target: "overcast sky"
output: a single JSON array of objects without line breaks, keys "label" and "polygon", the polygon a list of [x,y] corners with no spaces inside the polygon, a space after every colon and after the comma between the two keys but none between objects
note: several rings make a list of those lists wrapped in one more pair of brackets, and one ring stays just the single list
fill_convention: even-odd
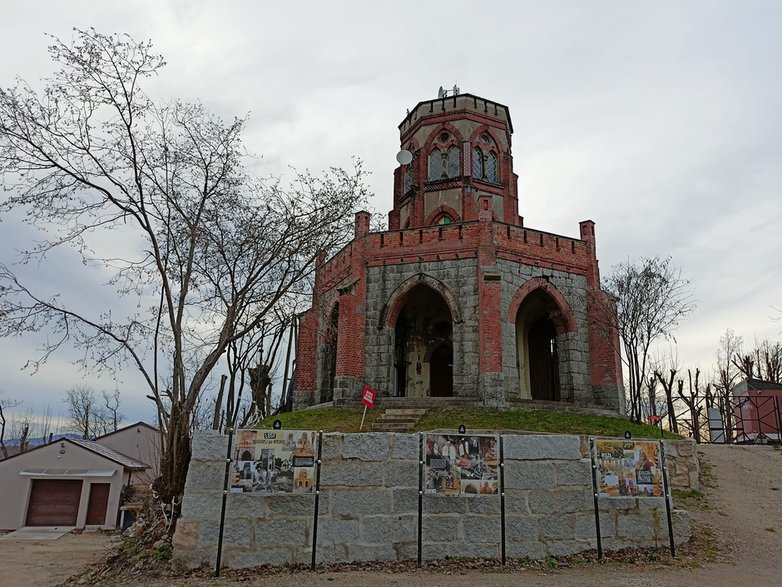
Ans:
[{"label": "overcast sky", "polygon": [[[225,117],[250,115],[244,144],[260,157],[254,166],[259,174],[285,173],[289,165],[317,171],[333,165],[348,166],[352,155],[361,157],[370,171],[375,208],[385,214],[392,204],[392,174],[399,145],[397,125],[417,102],[436,97],[438,86],[453,87],[508,105],[514,123],[513,150],[515,171],[519,176],[520,213],[529,227],[577,237],[579,220],[594,219],[602,273],[621,261],[670,254],[694,286],[698,309],[677,331],[680,363],[711,369],[718,337],[729,327],[751,344],[755,336],[779,339],[782,323],[772,321],[782,306],[782,206],[779,201],[782,184],[782,1],[564,2],[427,2],[400,0],[393,2],[306,2],[125,0],[117,2],[3,0],[0,11],[0,86],[9,87],[17,74],[31,83],[52,72],[44,32],[69,40],[73,27],[128,33],[138,39],[152,39],[169,64],[147,90],[156,100],[197,99]],[[63,410],[62,391],[85,380],[99,390],[119,387],[128,420],[151,419],[152,410],[136,375],[126,372],[119,383],[78,373],[65,354],[53,359],[32,378],[19,368],[35,354],[35,339],[0,340],[1,396],[23,400],[22,408],[38,410],[48,403],[55,414]],[[111,298],[111,291],[85,287],[85,280],[64,261],[60,272],[42,272],[36,279],[95,308]],[[0,228],[0,262],[12,262],[12,252],[36,236],[13,218],[4,218]]]}]

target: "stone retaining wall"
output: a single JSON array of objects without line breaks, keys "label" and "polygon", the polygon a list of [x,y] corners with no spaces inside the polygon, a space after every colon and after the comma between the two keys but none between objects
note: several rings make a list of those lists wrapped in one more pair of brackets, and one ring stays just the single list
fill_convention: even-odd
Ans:
[{"label": "stone retaining wall", "polygon": [[[316,552],[317,563],[353,561],[417,559],[419,455],[419,437],[415,434],[332,434],[323,434],[321,481]],[[590,458],[584,458],[582,438],[575,436],[544,435],[504,435],[506,556],[538,558],[565,555],[597,548]],[[311,563],[315,495],[275,495],[228,493],[222,559],[225,566],[239,568],[266,564]],[[180,520],[174,538],[174,557],[189,567],[214,564],[216,559],[227,437],[211,431],[196,433]],[[423,496],[422,535],[422,559],[501,556],[500,496]],[[598,501],[603,549],[615,549],[634,546],[668,546],[665,504],[662,499],[617,498]],[[677,544],[688,540],[691,534],[688,513],[674,510],[674,534]]]}]

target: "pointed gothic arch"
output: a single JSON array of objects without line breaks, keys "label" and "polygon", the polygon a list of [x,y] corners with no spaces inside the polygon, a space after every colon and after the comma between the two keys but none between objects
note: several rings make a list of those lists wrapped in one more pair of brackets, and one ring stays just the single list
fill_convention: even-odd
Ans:
[{"label": "pointed gothic arch", "polygon": [[396,302],[389,316],[389,326],[393,327],[393,346],[394,386],[395,394],[400,397],[449,397],[453,395],[453,315],[443,294],[423,280],[417,280]]},{"label": "pointed gothic arch", "polygon": [[444,283],[437,279],[424,273],[419,273],[400,283],[391,294],[381,310],[377,328],[393,327],[401,310],[412,292],[417,286],[422,284],[427,285],[439,293],[444,299],[450,311],[453,323],[462,323],[462,311],[457,298]]},{"label": "pointed gothic arch", "polygon": [[516,335],[516,352],[519,383],[519,396],[524,399],[559,401],[563,398],[561,387],[560,341],[565,334],[577,331],[577,326],[573,313],[564,297],[549,281],[543,278],[535,278],[527,282],[518,290],[511,303],[508,316],[509,322],[515,325]]}]

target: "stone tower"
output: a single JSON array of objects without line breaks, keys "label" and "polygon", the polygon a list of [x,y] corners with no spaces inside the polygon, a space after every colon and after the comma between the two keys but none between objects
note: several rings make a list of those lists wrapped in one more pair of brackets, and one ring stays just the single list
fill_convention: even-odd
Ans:
[{"label": "stone tower", "polygon": [[326,402],[353,403],[366,383],[383,397],[414,398],[460,398],[489,406],[502,406],[533,399],[622,410],[621,366],[616,332],[607,329],[605,316],[614,312],[611,300],[600,290],[593,221],[579,222],[579,239],[526,228],[518,212],[517,178],[511,153],[512,125],[508,107],[467,93],[421,102],[400,123],[400,147],[412,153],[412,161],[395,170],[393,207],[387,232],[369,232],[369,213],[356,214],[354,241],[330,259],[318,261],[312,307],[300,317],[294,397],[295,408]]}]

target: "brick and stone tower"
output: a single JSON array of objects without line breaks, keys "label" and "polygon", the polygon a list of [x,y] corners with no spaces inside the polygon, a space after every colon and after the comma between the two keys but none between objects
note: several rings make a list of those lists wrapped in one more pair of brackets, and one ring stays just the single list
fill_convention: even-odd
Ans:
[{"label": "brick and stone tower", "polygon": [[518,212],[517,182],[511,152],[512,125],[508,107],[466,93],[420,102],[400,124],[400,147],[412,153],[412,161],[395,170],[393,207],[387,232],[369,232],[369,213],[356,214],[354,241],[329,260],[318,259],[312,308],[300,317],[294,397],[295,408],[326,402],[353,403],[366,383],[385,396],[404,398],[455,397],[496,407],[526,400],[543,400],[623,410],[621,368],[616,332],[607,331],[605,315],[613,311],[610,299],[600,290],[594,224],[590,219],[580,223],[579,239],[526,228]]}]

